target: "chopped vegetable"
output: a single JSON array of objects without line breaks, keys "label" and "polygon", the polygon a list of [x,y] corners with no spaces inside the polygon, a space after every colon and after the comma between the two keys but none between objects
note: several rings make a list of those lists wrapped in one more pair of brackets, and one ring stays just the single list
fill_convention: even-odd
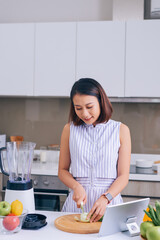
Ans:
[{"label": "chopped vegetable", "polygon": [[88,213],[84,212],[80,215],[80,221],[83,222],[89,222],[90,220],[91,219],[87,219]]},{"label": "chopped vegetable", "polygon": [[79,221],[81,220],[76,216],[74,216],[74,220]]},{"label": "chopped vegetable", "polygon": [[[76,216],[74,217],[75,221],[82,222],[86,222],[84,223],[90,222],[90,219],[86,219],[86,218],[88,214],[88,213],[85,212],[81,214],[80,217],[80,218]],[[101,219],[98,220],[98,222],[102,222],[103,218],[103,217],[102,215]]]},{"label": "chopped vegetable", "polygon": [[[81,213],[80,218],[76,216],[74,218],[76,221],[81,222],[86,222],[84,223],[90,222],[90,219],[87,219],[88,213],[86,212],[84,212],[83,203],[82,201],[80,207],[82,211],[82,215]],[[98,220],[98,222],[102,222],[103,218],[103,217],[102,215],[101,219]]]},{"label": "chopped vegetable", "polygon": [[85,212],[81,214],[80,217],[75,216],[75,218],[74,216],[75,221],[87,223],[91,220],[90,219],[86,219],[86,218],[88,214],[88,213]]}]

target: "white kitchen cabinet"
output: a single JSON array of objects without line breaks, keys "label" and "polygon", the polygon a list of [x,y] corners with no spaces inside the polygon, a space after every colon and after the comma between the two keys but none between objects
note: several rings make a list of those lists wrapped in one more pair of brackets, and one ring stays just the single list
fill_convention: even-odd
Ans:
[{"label": "white kitchen cabinet", "polygon": [[0,95],[21,96],[33,96],[34,61],[34,24],[26,24],[0,24]]},{"label": "white kitchen cabinet", "polygon": [[76,79],[87,77],[93,78],[101,83],[106,92],[108,96],[117,97],[124,97],[124,72],[125,50],[125,22],[115,22],[106,21],[104,22],[78,22],[77,29],[77,58],[76,67],[77,71],[76,75]]},{"label": "white kitchen cabinet", "polygon": [[64,23],[37,23],[36,26],[35,56],[35,79],[34,96],[69,96],[71,88],[75,80],[75,67],[76,45],[76,23],[72,22]]},{"label": "white kitchen cabinet", "polygon": [[125,97],[160,97],[160,20],[146,20],[144,21],[133,21],[127,22],[126,29],[126,60],[125,93]]}]

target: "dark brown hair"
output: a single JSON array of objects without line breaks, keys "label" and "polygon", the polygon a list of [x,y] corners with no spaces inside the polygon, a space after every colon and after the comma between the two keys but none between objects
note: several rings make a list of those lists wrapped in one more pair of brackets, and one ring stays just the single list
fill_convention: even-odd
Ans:
[{"label": "dark brown hair", "polygon": [[84,123],[77,115],[75,111],[73,100],[73,98],[76,94],[85,95],[89,95],[94,96],[98,99],[100,106],[100,115],[96,122],[96,124],[98,123],[102,123],[108,121],[111,117],[113,110],[112,106],[104,90],[100,84],[95,80],[91,78],[82,78],[75,82],[73,86],[72,87],[70,94],[70,98],[71,102],[70,107],[69,122],[72,121],[73,121],[74,125],[78,126]]}]

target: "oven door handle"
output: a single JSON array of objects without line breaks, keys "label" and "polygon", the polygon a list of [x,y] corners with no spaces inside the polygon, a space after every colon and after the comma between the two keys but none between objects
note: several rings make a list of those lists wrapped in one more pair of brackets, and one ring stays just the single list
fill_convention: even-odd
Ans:
[{"label": "oven door handle", "polygon": [[[34,195],[45,195],[58,196],[68,196],[68,194],[66,193],[50,193],[46,192],[48,193],[44,192],[34,192]],[[0,193],[5,193],[5,190],[0,190]]]},{"label": "oven door handle", "polygon": [[68,196],[68,194],[66,193],[55,193],[41,192],[34,192],[35,195],[45,195],[58,196]]}]

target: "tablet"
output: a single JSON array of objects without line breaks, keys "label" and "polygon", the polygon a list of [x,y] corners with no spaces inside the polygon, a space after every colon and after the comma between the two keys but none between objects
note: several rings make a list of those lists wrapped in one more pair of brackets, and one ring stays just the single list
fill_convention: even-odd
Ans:
[{"label": "tablet", "polygon": [[114,234],[118,232],[125,231],[129,230],[131,236],[139,235],[140,231],[139,227],[142,222],[143,222],[144,212],[143,210],[147,208],[150,200],[150,198],[146,198],[138,200],[137,200],[124,203],[116,205],[107,206],[103,219],[98,236],[100,237],[109,235]]}]

